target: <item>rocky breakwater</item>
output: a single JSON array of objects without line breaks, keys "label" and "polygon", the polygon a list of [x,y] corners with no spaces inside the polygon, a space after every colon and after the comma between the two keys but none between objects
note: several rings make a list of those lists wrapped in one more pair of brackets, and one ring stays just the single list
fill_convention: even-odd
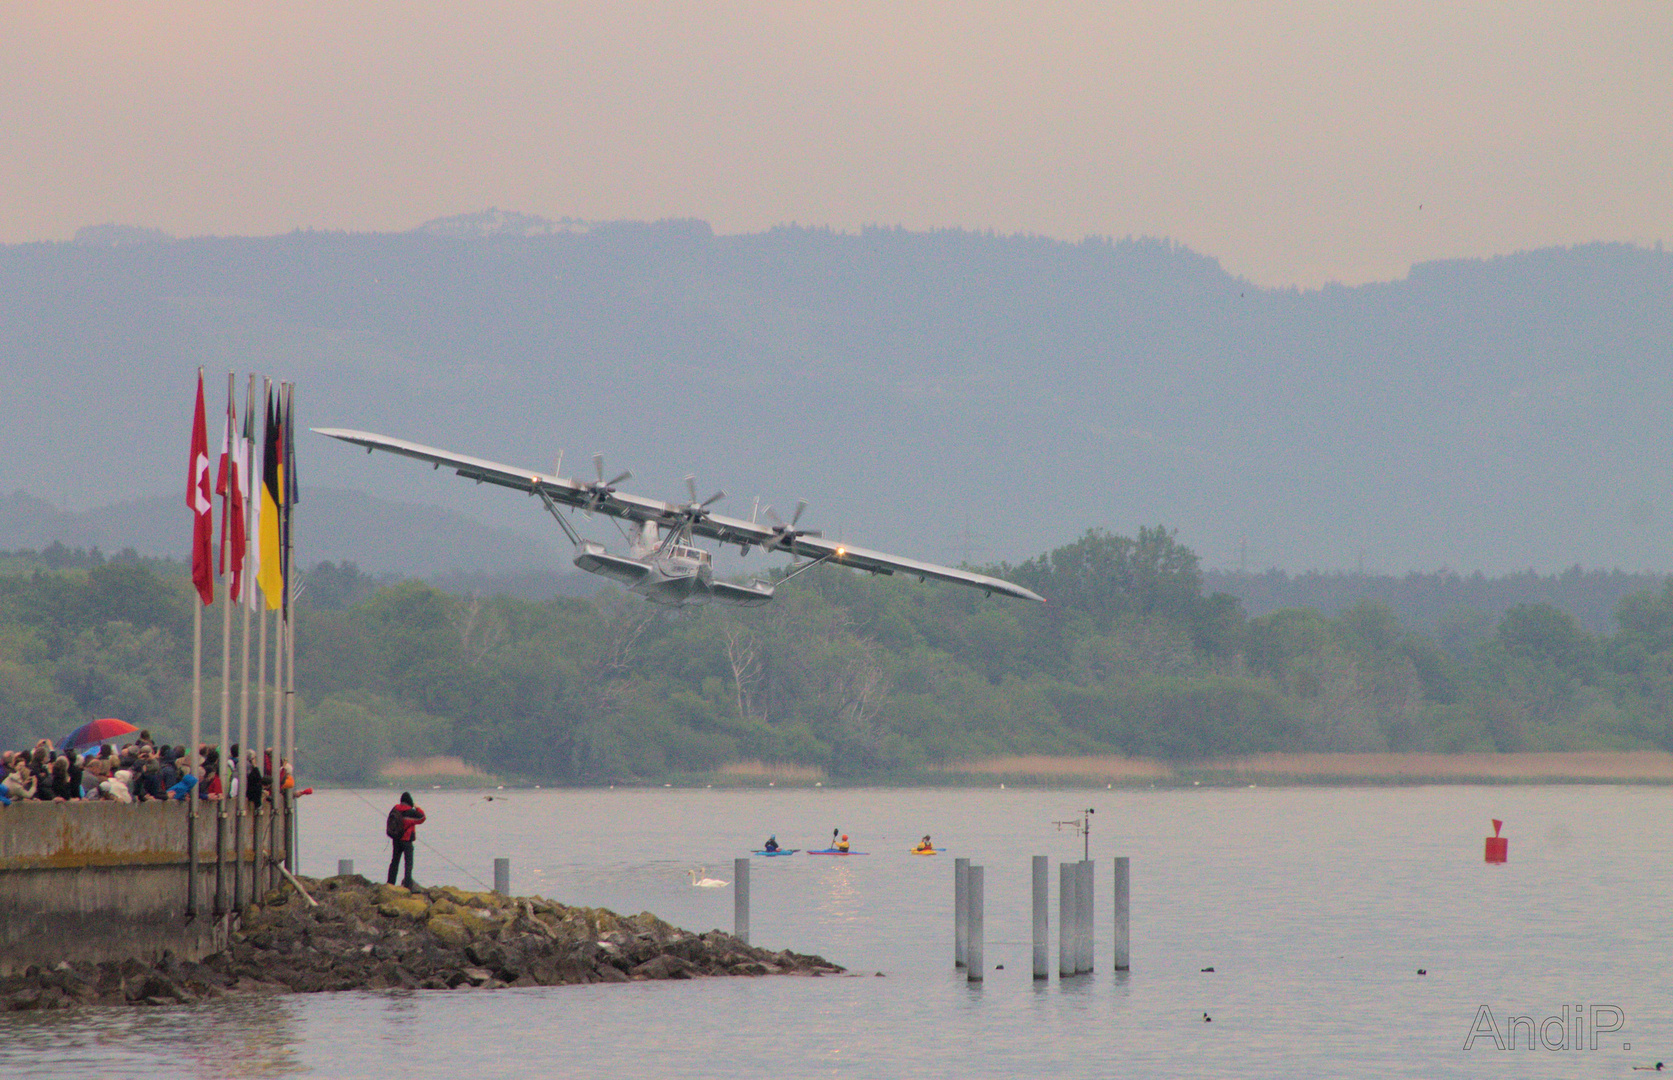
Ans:
[{"label": "rocky breakwater", "polygon": [[675,927],[648,913],[626,917],[603,909],[568,906],[537,897],[512,897],[440,887],[416,891],[372,883],[357,875],[302,881],[318,907],[289,887],[271,892],[247,913],[225,949],[193,964],[166,955],[158,963],[63,964],[0,980],[0,1010],[56,1008],[80,1004],[177,1004],[225,994],[524,986],[783,974],[817,976],[843,973],[842,968],[819,957],[754,948],[719,930],[696,934]]}]

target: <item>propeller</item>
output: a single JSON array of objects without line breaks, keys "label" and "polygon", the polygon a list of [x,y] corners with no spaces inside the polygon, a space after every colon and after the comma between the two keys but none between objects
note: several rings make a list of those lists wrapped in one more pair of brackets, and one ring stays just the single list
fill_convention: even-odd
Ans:
[{"label": "propeller", "polygon": [[763,543],[763,547],[767,550],[786,548],[792,545],[797,538],[803,536],[822,536],[821,530],[801,530],[794,527],[808,507],[807,500],[799,500],[789,523],[783,522],[769,505],[764,514],[773,521],[771,528],[774,535]]},{"label": "propeller", "polygon": [[601,503],[605,501],[614,493],[616,485],[624,482],[632,477],[631,471],[624,471],[607,482],[604,478],[603,453],[595,453],[592,458],[598,478],[596,482],[585,484],[588,496],[583,508],[589,515]]},{"label": "propeller", "polygon": [[695,474],[689,474],[684,478],[691,501],[683,508],[683,512],[688,518],[693,523],[707,515],[707,508],[725,497],[725,491],[717,491],[699,503],[696,493]]}]

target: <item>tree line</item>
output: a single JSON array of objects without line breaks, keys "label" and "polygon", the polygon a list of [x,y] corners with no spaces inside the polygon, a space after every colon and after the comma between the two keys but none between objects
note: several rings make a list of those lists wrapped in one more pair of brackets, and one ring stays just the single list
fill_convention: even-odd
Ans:
[{"label": "tree line", "polygon": [[[1364,599],[1330,615],[1299,607],[1249,617],[1236,597],[1206,590],[1197,556],[1161,526],[1128,537],[1100,530],[1018,565],[983,568],[1040,592],[1044,606],[987,598],[977,591],[823,567],[800,576],[763,609],[662,609],[612,589],[586,599],[451,595],[423,582],[372,579],[350,564],[316,564],[296,606],[300,775],[328,781],[367,780],[390,758],[449,753],[500,774],[579,784],[704,774],[740,760],[815,766],[838,778],[881,778],[992,755],[1114,753],[1184,760],[1267,751],[1504,751],[1673,748],[1673,578],[1618,602],[1613,633],[1593,633],[1550,603],[1516,604],[1473,646],[1458,648],[1403,626],[1387,603]],[[0,744],[20,747],[96,716],[118,716],[178,741],[189,725],[191,587],[180,564],[56,550],[0,555]],[[206,731],[218,722],[218,648],[206,649]]]}]

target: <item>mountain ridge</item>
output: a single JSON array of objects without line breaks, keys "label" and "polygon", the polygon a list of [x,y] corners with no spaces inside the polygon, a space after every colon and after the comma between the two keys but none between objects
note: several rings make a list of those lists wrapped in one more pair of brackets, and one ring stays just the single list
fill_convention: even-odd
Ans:
[{"label": "mountain ridge", "polygon": [[[677,500],[687,472],[734,493],[734,506],[810,499],[809,525],[863,544],[937,561],[1023,559],[1093,528],[1168,524],[1211,565],[1394,572],[1445,566],[1496,573],[1584,564],[1659,571],[1673,566],[1673,445],[1659,408],[1673,386],[1673,256],[1649,249],[1601,243],[1418,265],[1400,282],[1265,291],[1229,275],[1214,259],[1165,240],[1080,241],[876,228],[850,234],[796,227],[719,237],[702,221],[589,223],[585,230],[455,240],[426,234],[312,234],[101,245],[0,245],[0,359],[12,377],[0,399],[0,490],[26,489],[79,508],[171,489],[183,458],[191,367],[260,369],[297,382],[302,422],[371,429],[497,460],[547,468],[561,448],[575,474],[594,450],[635,473],[633,491]],[[387,491],[509,528],[530,520],[527,506],[428,471],[304,441],[301,474],[342,490]]]}]

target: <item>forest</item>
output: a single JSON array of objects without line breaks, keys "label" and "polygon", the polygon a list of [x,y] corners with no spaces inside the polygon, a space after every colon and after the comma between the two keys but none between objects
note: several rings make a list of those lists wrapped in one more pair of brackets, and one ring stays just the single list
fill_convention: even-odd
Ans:
[{"label": "forest", "polygon": [[[735,761],[806,766],[847,781],[908,777],[928,768],[1004,754],[1125,754],[1185,762],[1260,751],[1519,751],[1673,748],[1673,579],[1619,601],[1612,633],[1594,633],[1550,603],[1518,603],[1478,639],[1444,641],[1404,628],[1387,603],[1365,599],[1329,616],[1301,607],[1250,617],[1232,595],[1206,592],[1198,557],[1163,526],[1126,537],[1098,529],[1033,560],[982,568],[1040,592],[1044,606],[989,598],[973,590],[824,568],[800,576],[763,609],[662,609],[612,589],[580,600],[451,595],[421,581],[374,579],[347,563],[319,563],[308,570],[297,606],[298,776],[327,783],[368,780],[390,759],[446,753],[508,778],[565,784],[626,783],[708,775]],[[116,716],[149,728],[160,741],[184,740],[189,726],[192,591],[180,563],[59,548],[0,555],[0,745],[17,747],[62,734],[89,717]],[[205,731],[218,724],[220,610],[205,612]]]}]

